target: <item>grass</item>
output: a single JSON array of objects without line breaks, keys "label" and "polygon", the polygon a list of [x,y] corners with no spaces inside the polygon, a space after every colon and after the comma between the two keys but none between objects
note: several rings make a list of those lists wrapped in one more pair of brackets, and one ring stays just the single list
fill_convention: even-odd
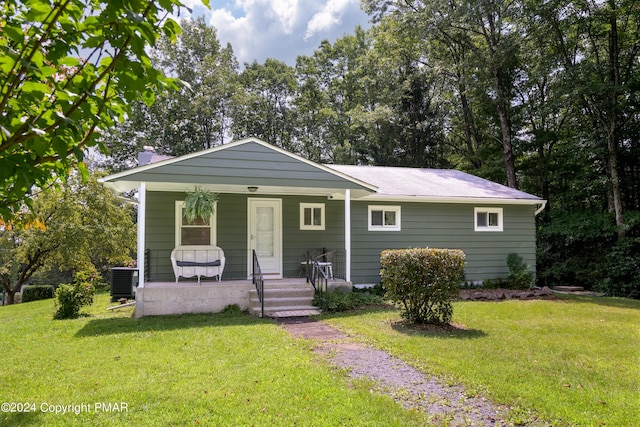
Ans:
[{"label": "grass", "polygon": [[[310,349],[311,342],[292,338],[274,322],[240,314],[168,316],[133,319],[129,309],[107,312],[108,295],[98,295],[88,317],[71,320],[52,320],[54,309],[52,300],[40,301],[0,308],[0,346],[4,362],[0,370],[0,402],[13,402],[36,410],[29,412],[0,412],[0,426],[17,426],[138,425],[142,426],[253,425],[313,426],[360,425],[427,425],[426,415],[404,411],[389,398],[372,395],[365,383],[352,385],[344,372],[333,369],[322,363]],[[67,413],[55,414],[56,406]]]},{"label": "grass", "polygon": [[[4,363],[0,371],[0,402],[36,404],[34,413],[0,412],[0,426],[131,425],[175,426],[202,425],[324,425],[393,426],[428,425],[427,415],[403,410],[389,398],[370,394],[368,382],[350,383],[344,372],[328,367],[310,350],[311,342],[292,338],[272,321],[236,314],[167,316],[133,319],[131,309],[107,312],[108,295],[99,295],[88,316],[73,320],[53,320],[53,300],[41,301],[0,308],[0,345]],[[640,425],[638,408],[640,368],[640,301],[580,297],[548,301],[459,302],[454,305],[454,321],[460,328],[442,330],[406,328],[395,309],[326,316],[328,322],[411,363],[453,382],[462,382],[471,393],[481,392],[494,400],[512,407],[510,422],[525,425],[625,426]],[[99,410],[95,403],[121,403],[118,411]],[[66,414],[55,414],[56,405],[67,406]]]},{"label": "grass", "polygon": [[494,400],[512,406],[511,421],[515,424],[542,424],[584,426],[635,426],[640,424],[640,301],[581,297],[547,301],[459,302],[454,304],[453,323],[461,326],[456,329],[442,330],[409,328],[403,324],[396,310],[385,310],[355,315],[339,315],[328,317],[327,321],[425,370],[463,384],[472,392],[482,392]]}]

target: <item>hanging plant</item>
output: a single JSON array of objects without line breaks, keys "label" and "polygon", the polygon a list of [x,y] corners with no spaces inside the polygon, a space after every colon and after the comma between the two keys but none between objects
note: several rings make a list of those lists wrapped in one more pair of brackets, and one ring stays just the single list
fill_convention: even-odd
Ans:
[{"label": "hanging plant", "polygon": [[214,212],[216,203],[218,199],[218,194],[214,193],[209,190],[203,189],[199,186],[195,186],[194,191],[187,191],[187,195],[185,198],[184,209],[185,207],[185,217],[190,223],[194,221],[199,217],[206,221],[209,219]]}]

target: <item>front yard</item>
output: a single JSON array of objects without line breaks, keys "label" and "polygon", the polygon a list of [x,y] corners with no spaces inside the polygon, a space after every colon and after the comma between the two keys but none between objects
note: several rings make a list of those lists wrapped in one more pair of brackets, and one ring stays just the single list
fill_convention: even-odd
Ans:
[{"label": "front yard", "polygon": [[[366,380],[352,385],[344,372],[332,368],[311,350],[313,342],[293,338],[276,323],[241,314],[193,315],[132,319],[130,309],[107,313],[108,295],[99,295],[90,310],[92,316],[75,320],[53,321],[53,300],[42,301],[0,308],[0,342],[4,363],[0,371],[0,395],[7,404],[0,413],[0,425],[396,425],[425,425],[429,415],[402,409],[388,397],[372,394]],[[404,327],[396,310],[382,310],[337,316],[327,316],[326,321],[365,342],[370,343],[432,373],[464,384],[470,392],[478,391],[513,408],[510,422],[562,425],[640,425],[638,410],[640,366],[640,302],[616,299],[574,298],[550,301],[456,302],[453,321],[459,328],[446,331],[416,330]]]},{"label": "front yard", "polygon": [[512,420],[528,425],[535,423],[537,416],[554,425],[591,426],[640,426],[640,301],[610,298],[584,297],[564,297],[553,300],[486,302],[459,302],[454,305],[453,323],[459,327],[445,332],[431,329],[419,330],[403,326],[396,311],[382,311],[353,316],[340,316],[328,320],[332,325],[362,336],[371,343],[431,373],[449,378],[453,383],[464,383],[469,391],[482,391],[495,401],[513,407]]}]

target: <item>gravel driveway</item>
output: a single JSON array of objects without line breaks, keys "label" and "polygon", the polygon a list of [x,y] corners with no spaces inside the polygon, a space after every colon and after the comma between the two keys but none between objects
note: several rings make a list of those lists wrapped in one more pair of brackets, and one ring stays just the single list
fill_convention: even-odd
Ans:
[{"label": "gravel driveway", "polygon": [[431,416],[434,424],[442,424],[450,426],[508,426],[504,419],[507,408],[493,404],[484,398],[468,396],[463,388],[457,385],[447,385],[434,376],[428,375],[381,350],[356,342],[341,332],[321,321],[294,318],[281,320],[280,324],[295,337],[316,340],[315,351],[324,356],[337,367],[346,369],[351,377],[355,379],[366,378],[374,381],[373,392],[388,395],[408,409],[423,411]]}]

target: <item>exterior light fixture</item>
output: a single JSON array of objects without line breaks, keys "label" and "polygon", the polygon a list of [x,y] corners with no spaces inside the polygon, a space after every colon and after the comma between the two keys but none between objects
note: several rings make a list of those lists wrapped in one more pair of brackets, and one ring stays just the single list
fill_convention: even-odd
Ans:
[{"label": "exterior light fixture", "polygon": [[249,192],[255,193],[258,189],[258,187],[256,186],[248,186],[247,188]]}]

